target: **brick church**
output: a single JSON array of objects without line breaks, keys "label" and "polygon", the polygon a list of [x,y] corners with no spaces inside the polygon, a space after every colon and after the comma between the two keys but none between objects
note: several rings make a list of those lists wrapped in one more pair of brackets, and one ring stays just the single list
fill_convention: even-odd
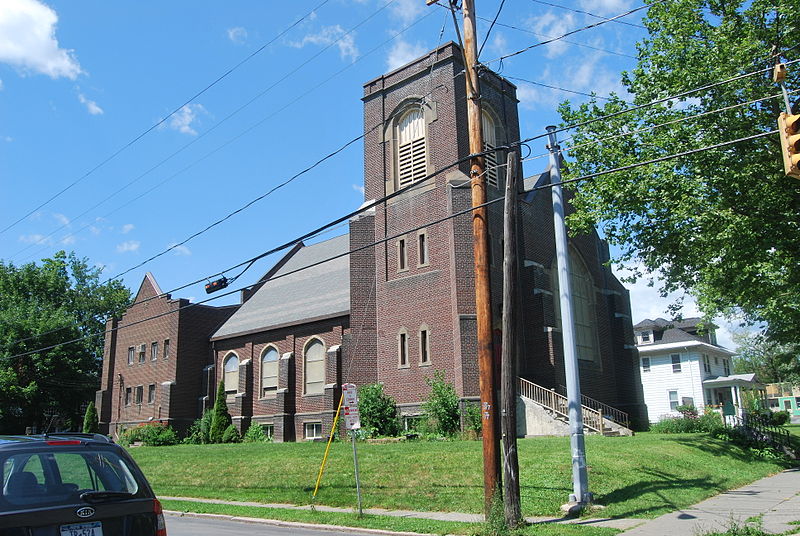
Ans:
[{"label": "brick church", "polygon": [[[213,404],[218,382],[224,381],[228,407],[236,425],[243,431],[252,423],[261,424],[276,441],[311,440],[329,433],[343,384],[383,382],[385,392],[394,397],[404,419],[414,419],[429,391],[425,379],[442,369],[464,402],[479,399],[471,215],[446,218],[471,206],[467,163],[446,167],[469,155],[463,57],[457,45],[449,43],[406,65],[364,84],[364,199],[374,201],[415,182],[419,185],[352,218],[347,234],[312,244],[296,244],[251,288],[242,292],[240,304],[226,307],[196,306],[162,293],[152,273],[146,275],[131,307],[121,318],[110,320],[106,337],[101,387],[96,396],[101,426],[112,435],[143,422],[160,421],[183,431]],[[608,246],[594,233],[570,239],[575,317],[582,390],[587,395],[630,414],[633,422],[646,420],[627,292],[607,266]],[[519,263],[522,325],[517,368],[520,377],[550,389],[564,384],[550,190],[535,190],[550,179],[548,173],[521,181]],[[489,149],[520,139],[515,85],[486,70],[481,77],[484,138]],[[492,307],[497,334],[502,306],[502,202],[489,206]],[[487,157],[488,199],[503,197],[505,179],[503,150]]]}]

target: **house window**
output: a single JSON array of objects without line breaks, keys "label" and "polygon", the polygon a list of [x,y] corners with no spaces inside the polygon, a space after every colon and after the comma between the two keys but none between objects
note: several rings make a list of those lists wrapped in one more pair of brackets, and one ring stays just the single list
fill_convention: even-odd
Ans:
[{"label": "house window", "polygon": [[128,364],[131,365],[134,363],[135,355],[135,348],[132,346],[128,348]]},{"label": "house window", "polygon": [[225,358],[223,363],[224,375],[223,379],[226,393],[234,393],[238,392],[239,378],[239,360],[237,354],[230,352]]},{"label": "house window", "polygon": [[716,355],[714,358],[714,363],[717,367],[719,364],[719,359]]},{"label": "house window", "polygon": [[643,357],[641,358],[642,368],[643,372],[650,372],[651,368],[650,358],[648,357]]},{"label": "house window", "polygon": [[317,439],[322,438],[322,427],[321,422],[305,422],[304,425],[304,438],[308,440]]},{"label": "house window", "polygon": [[486,178],[488,184],[497,187],[498,185],[498,166],[497,151],[494,150],[497,146],[495,123],[485,110],[482,113],[482,126],[484,142],[484,148],[487,152],[484,158],[484,162]]},{"label": "house window", "polygon": [[156,388],[155,384],[149,384],[148,389],[148,404],[152,404],[155,402],[155,398]]},{"label": "house window", "polygon": [[644,342],[651,342],[651,335],[649,331],[644,331],[642,332],[641,333],[641,341]]},{"label": "house window", "polygon": [[403,327],[398,334],[398,362],[400,367],[408,367],[408,332]]},{"label": "house window", "polygon": [[139,348],[139,350],[138,359],[139,363],[145,363],[146,359],[146,344],[141,344]]},{"label": "house window", "polygon": [[404,114],[398,122],[397,131],[398,148],[397,161],[397,168],[398,186],[402,187],[425,178],[427,173],[426,138],[426,128],[424,115],[422,109],[416,107]]},{"label": "house window", "polygon": [[428,254],[428,250],[427,231],[420,231],[418,235],[418,262],[419,266],[427,266],[429,263]]},{"label": "house window", "polygon": [[164,340],[163,349],[163,358],[166,358],[165,359],[169,357],[170,349],[170,342],[169,338]]},{"label": "house window", "polygon": [[263,352],[261,362],[261,374],[262,396],[265,396],[270,393],[277,391],[278,383],[278,365],[279,353],[277,349],[270,346]]},{"label": "house window", "polygon": [[158,354],[158,342],[152,342],[151,345],[151,360],[153,361],[157,360]]},{"label": "house window", "polygon": [[408,269],[407,246],[405,238],[398,239],[397,246],[398,271],[404,271]]},{"label": "house window", "polygon": [[672,411],[676,411],[679,404],[678,391],[676,390],[674,391],[670,391],[668,392],[669,396],[669,400],[670,410]]},{"label": "house window", "polygon": [[304,387],[306,395],[316,395],[324,393],[325,375],[325,345],[318,339],[312,339],[306,347],[304,354],[304,377],[305,375]]},{"label": "house window", "polygon": [[730,368],[730,364],[728,359],[723,359],[723,363],[724,373],[725,376],[730,376],[731,373]]},{"label": "house window", "polygon": [[131,403],[132,392],[132,388],[128,386],[125,390],[125,395],[124,402],[125,406],[129,406]]},{"label": "house window", "polygon": [[426,365],[430,364],[430,349],[429,330],[427,326],[421,326],[419,333],[420,357],[420,365]]},{"label": "house window", "polygon": [[791,400],[787,400],[789,399],[783,401],[784,409],[785,411],[789,411],[792,409]]},{"label": "house window", "polygon": [[[572,303],[575,328],[576,346],[579,360],[596,361],[598,347],[594,310],[594,288],[593,279],[578,253],[570,248],[570,278],[572,289]],[[555,259],[551,269],[551,284],[554,291],[553,295],[555,314],[557,325],[561,326],[560,301],[560,293],[558,281],[558,269]]]},{"label": "house window", "polygon": [[679,354],[672,354],[671,357],[672,365],[672,369],[673,373],[680,373],[681,371],[681,358]]},{"label": "house window", "polygon": [[711,367],[709,357],[707,354],[703,354],[703,364],[704,372],[707,374],[711,374]]},{"label": "house window", "polygon": [[143,401],[143,385],[138,385],[140,386],[136,386],[135,395],[135,402],[137,405],[141,405]]}]

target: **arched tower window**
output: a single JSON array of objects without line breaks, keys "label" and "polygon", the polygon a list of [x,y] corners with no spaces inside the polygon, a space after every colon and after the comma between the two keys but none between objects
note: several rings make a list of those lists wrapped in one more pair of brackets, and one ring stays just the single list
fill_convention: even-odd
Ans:
[{"label": "arched tower window", "polygon": [[277,391],[278,385],[278,366],[279,352],[275,347],[269,346],[263,352],[261,360],[261,380],[262,396],[268,395]]},{"label": "arched tower window", "polygon": [[325,345],[318,339],[312,339],[307,345],[304,352],[304,394],[309,395],[320,394],[324,394],[325,376]]},{"label": "arched tower window", "polygon": [[234,393],[238,392],[239,378],[239,361],[238,357],[235,353],[231,352],[225,358],[223,362],[225,391],[227,393]]},{"label": "arched tower window", "polygon": [[425,178],[427,173],[426,136],[426,126],[424,114],[422,108],[414,108],[403,114],[397,124],[397,168],[398,186],[402,187]]},{"label": "arched tower window", "polygon": [[[598,357],[598,345],[594,297],[594,284],[591,276],[579,253],[570,247],[570,278],[572,289],[572,302],[575,325],[575,334],[578,358],[587,361],[596,361]],[[553,292],[555,315],[558,325],[561,325],[560,296],[556,261],[554,259],[551,270],[551,281]]]}]

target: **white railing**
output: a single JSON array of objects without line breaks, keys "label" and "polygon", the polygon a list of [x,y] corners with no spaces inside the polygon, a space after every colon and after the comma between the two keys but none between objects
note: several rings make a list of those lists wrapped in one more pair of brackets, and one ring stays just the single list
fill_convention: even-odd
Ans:
[{"label": "white railing", "polygon": [[[536,402],[560,417],[568,419],[569,417],[568,400],[566,396],[560,394],[553,390],[545,388],[519,377],[519,394]],[[590,407],[582,405],[582,409],[584,425],[589,430],[603,434],[604,429],[603,418],[603,414],[599,411]]]}]

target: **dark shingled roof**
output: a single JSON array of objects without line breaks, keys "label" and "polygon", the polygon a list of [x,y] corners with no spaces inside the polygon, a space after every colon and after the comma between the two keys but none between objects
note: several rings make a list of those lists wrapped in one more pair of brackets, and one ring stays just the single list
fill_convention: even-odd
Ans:
[{"label": "dark shingled roof", "polygon": [[270,278],[213,334],[212,339],[226,338],[241,334],[272,329],[280,326],[296,324],[316,319],[349,314],[350,298],[349,255],[343,256],[316,266],[309,267],[295,273],[289,273],[332,257],[349,251],[349,235],[345,234],[313,245],[302,247],[288,259],[282,267]]}]

